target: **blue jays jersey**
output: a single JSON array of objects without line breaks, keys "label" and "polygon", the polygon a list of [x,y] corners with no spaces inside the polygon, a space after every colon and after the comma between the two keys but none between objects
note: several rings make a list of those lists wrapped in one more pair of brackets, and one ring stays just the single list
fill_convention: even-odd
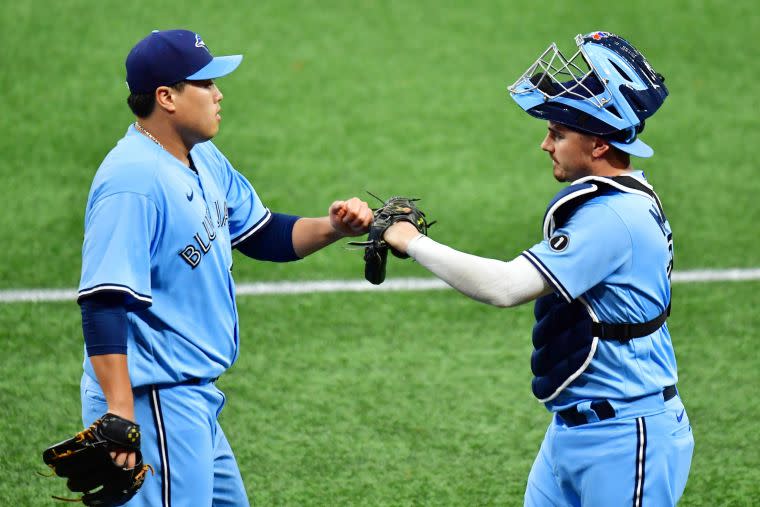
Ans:
[{"label": "blue jays jersey", "polygon": [[[106,157],[95,176],[86,207],[82,270],[79,291],[80,298],[103,291],[123,293],[128,310],[128,366],[133,386],[179,382],[190,378],[213,379],[233,364],[238,354],[238,318],[232,274],[232,247],[250,236],[267,223],[271,214],[258,197],[254,189],[210,141],[194,146],[189,153],[197,173],[185,166],[165,150],[130,126],[126,134]],[[89,360],[85,358],[85,372],[96,379]]]},{"label": "blue jays jersey", "polygon": [[[649,321],[666,311],[670,302],[670,274],[673,254],[671,228],[656,199],[646,193],[624,188],[612,188],[608,191],[598,192],[574,209],[565,222],[554,225],[552,213],[548,211],[544,228],[545,239],[523,253],[553,286],[557,295],[568,302],[581,301],[592,321],[608,323],[641,323]],[[677,381],[676,362],[668,328],[666,323],[650,335],[625,341],[593,339],[587,355],[579,360],[583,363],[551,394],[542,400],[551,411],[558,411],[584,401],[601,399],[626,400],[658,392]],[[598,189],[592,176],[575,182],[552,203],[560,206],[564,197]],[[642,172],[636,171],[630,175],[648,187]]]}]

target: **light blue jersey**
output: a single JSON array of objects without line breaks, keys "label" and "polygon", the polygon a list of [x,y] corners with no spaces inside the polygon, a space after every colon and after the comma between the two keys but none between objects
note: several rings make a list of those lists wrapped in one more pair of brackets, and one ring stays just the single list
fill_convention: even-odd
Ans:
[{"label": "light blue jersey", "polygon": [[658,198],[639,171],[627,176],[612,178],[584,177],[561,191],[550,203],[544,221],[544,240],[522,253],[554,287],[555,293],[537,299],[534,311],[537,321],[533,331],[534,351],[531,358],[533,392],[554,414],[528,480],[524,501],[526,507],[571,506],[645,505],[674,506],[682,495],[688,475],[694,444],[690,424],[675,384],[677,380],[676,362],[666,320],[670,306],[670,278],[673,262],[672,233]]},{"label": "light blue jersey", "polygon": [[[238,354],[238,323],[232,267],[231,247],[253,234],[270,220],[271,213],[262,203],[250,183],[239,173],[210,141],[194,146],[190,153],[197,174],[130,125],[125,136],[103,161],[94,179],[86,208],[82,274],[79,287],[79,298],[103,291],[123,292],[128,306],[128,366],[133,387],[175,383],[190,379],[214,379],[233,364]],[[85,373],[96,379],[88,357],[84,358]]]},{"label": "light blue jersey", "polygon": [[[570,217],[555,230],[550,223],[545,224],[545,239],[522,254],[531,261],[554,287],[557,294],[567,301],[580,300],[594,321],[609,323],[640,323],[649,321],[666,311],[670,302],[670,271],[672,267],[672,236],[670,226],[663,214],[656,199],[642,192],[610,190],[596,194],[575,208]],[[667,325],[663,325],[650,335],[625,341],[595,339],[581,368],[551,395],[542,400],[550,410],[557,411],[587,400],[627,400],[658,392],[677,381],[676,362]],[[588,185],[589,179],[583,178],[569,187],[567,191]],[[637,170],[631,175],[645,184],[644,174]],[[553,220],[550,212],[546,220]]]}]

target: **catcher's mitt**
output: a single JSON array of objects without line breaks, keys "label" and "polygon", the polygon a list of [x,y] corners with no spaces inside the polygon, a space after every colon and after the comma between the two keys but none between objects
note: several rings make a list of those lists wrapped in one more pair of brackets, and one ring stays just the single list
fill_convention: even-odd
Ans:
[{"label": "catcher's mitt", "polygon": [[415,203],[420,199],[404,197],[392,197],[385,201],[370,193],[374,197],[384,203],[381,207],[373,210],[373,221],[370,227],[367,241],[361,242],[352,242],[348,244],[364,246],[365,250],[364,258],[365,262],[365,278],[373,284],[378,285],[384,281],[386,270],[387,254],[389,249],[397,258],[408,258],[407,254],[399,252],[386,243],[383,237],[384,232],[395,223],[402,221],[407,221],[416,227],[420,233],[427,235],[428,228],[436,222],[428,223],[424,212],[417,207]]},{"label": "catcher's mitt", "polygon": [[[143,464],[140,450],[140,430],[137,424],[108,412],[97,420],[88,428],[69,439],[47,448],[43,453],[43,460],[58,476],[68,478],[67,485],[71,491],[85,493],[79,500],[89,506],[119,506],[128,501],[140,489],[148,470],[152,470],[152,466]],[[111,451],[136,452],[136,462],[134,468],[124,468],[116,464],[110,456]],[[73,500],[59,497],[53,497],[62,500]]]}]

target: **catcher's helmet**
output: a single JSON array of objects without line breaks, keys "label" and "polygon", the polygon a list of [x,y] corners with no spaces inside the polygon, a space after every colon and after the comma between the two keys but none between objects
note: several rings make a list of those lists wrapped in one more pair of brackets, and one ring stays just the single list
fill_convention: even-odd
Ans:
[{"label": "catcher's helmet", "polygon": [[579,131],[607,138],[612,145],[635,156],[650,157],[654,151],[636,137],[644,128],[645,120],[657,111],[668,95],[663,76],[653,69],[642,54],[623,38],[608,32],[597,31],[584,35],[577,35],[575,39],[578,50],[570,59],[565,58],[553,42],[517,81],[508,88],[511,96],[523,109],[534,117],[554,121]]}]

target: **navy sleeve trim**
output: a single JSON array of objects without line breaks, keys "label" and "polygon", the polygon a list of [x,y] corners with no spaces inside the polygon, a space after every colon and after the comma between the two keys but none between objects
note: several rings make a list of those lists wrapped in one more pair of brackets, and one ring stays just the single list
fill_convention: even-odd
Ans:
[{"label": "navy sleeve trim", "polygon": [[554,287],[555,291],[565,298],[568,303],[572,302],[574,298],[570,294],[569,292],[541,260],[528,250],[525,250],[521,255],[534,265],[549,283]]},{"label": "navy sleeve trim", "polygon": [[267,208],[262,218],[258,221],[251,227],[241,234],[231,240],[231,245],[233,249],[240,243],[248,238],[254,234],[263,227],[271,220],[272,216],[271,211]]},{"label": "navy sleeve trim", "polygon": [[116,292],[126,294],[138,302],[143,304],[142,306],[147,307],[152,304],[152,296],[141,294],[131,289],[130,287],[118,284],[109,284],[100,284],[89,288],[83,289],[78,292],[77,302],[81,305],[84,300],[93,295],[103,293]]},{"label": "navy sleeve trim", "polygon": [[277,213],[273,213],[270,221],[255,234],[249,237],[244,241],[238,243],[236,247],[239,251],[249,257],[259,260],[278,262],[288,262],[300,259],[295,250],[293,243],[293,229],[295,224],[300,218],[299,216]]}]

